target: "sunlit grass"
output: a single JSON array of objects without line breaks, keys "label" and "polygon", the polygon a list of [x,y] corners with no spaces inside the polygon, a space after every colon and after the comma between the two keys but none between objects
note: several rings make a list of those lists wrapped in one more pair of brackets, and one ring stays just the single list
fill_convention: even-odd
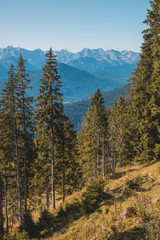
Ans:
[{"label": "sunlit grass", "polygon": [[[129,232],[135,229],[134,234],[140,231],[141,223],[140,219],[137,217],[130,218],[120,223],[118,220],[120,216],[127,207],[135,206],[135,204],[139,195],[150,196],[153,203],[155,203],[156,198],[160,196],[159,185],[160,187],[160,175],[158,172],[158,162],[149,166],[144,165],[133,165],[124,167],[119,169],[116,173],[114,177],[111,176],[106,178],[106,189],[107,189],[114,194],[115,198],[112,202],[111,205],[107,206],[107,212],[102,205],[102,207],[89,216],[83,216],[76,221],[72,222],[61,230],[60,232],[55,232],[52,238],[48,238],[48,240],[91,240],[98,239],[96,240],[106,239],[112,234],[117,234],[125,232]],[[144,191],[137,192],[135,191],[131,192],[131,196],[122,198],[122,196],[126,187],[126,181],[129,179],[133,179],[140,175],[144,177],[141,186]],[[80,193],[76,193],[67,197],[66,201],[71,202],[75,198],[80,197]],[[57,205],[58,206],[63,203],[60,200]]]}]

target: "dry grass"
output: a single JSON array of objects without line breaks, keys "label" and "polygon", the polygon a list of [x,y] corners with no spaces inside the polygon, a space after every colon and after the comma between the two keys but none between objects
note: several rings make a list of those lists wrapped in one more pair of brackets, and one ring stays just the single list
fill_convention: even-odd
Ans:
[{"label": "dry grass", "polygon": [[[140,221],[137,217],[129,219],[122,223],[118,223],[117,220],[124,210],[125,209],[130,206],[134,206],[135,201],[136,203],[137,196],[142,195],[150,196],[153,203],[154,203],[156,198],[160,196],[160,175],[158,172],[158,163],[154,163],[149,166],[143,165],[135,165],[127,166],[122,168],[117,171],[114,177],[110,176],[106,181],[106,187],[114,194],[115,198],[112,204],[108,207],[109,211],[106,213],[103,208],[103,207],[88,217],[83,216],[83,217],[67,226],[67,228],[62,229],[61,232],[56,232],[53,237],[48,239],[49,240],[96,240],[107,239],[110,234],[118,234],[118,232],[124,232],[135,227],[140,227]],[[145,180],[142,183],[143,192],[137,193],[135,192],[128,197],[122,198],[123,193],[126,186],[126,182],[128,179],[132,179],[138,176],[138,175],[143,176]],[[76,193],[67,197],[67,201],[69,202],[78,197],[80,193]],[[62,201],[57,202],[57,206],[61,205]]]}]

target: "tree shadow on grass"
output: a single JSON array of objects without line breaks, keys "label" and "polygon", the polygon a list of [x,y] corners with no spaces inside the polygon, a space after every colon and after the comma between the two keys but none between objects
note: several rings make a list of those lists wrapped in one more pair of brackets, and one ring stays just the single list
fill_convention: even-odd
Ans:
[{"label": "tree shadow on grass", "polygon": [[144,239],[145,230],[143,228],[139,227],[134,227],[134,228],[124,231],[126,232],[120,233],[116,233],[110,236],[108,240],[140,240]]},{"label": "tree shadow on grass", "polygon": [[114,175],[111,176],[110,179],[115,180],[116,180],[124,176],[129,173],[136,171],[136,169],[130,169],[125,171],[119,172],[115,172]]}]

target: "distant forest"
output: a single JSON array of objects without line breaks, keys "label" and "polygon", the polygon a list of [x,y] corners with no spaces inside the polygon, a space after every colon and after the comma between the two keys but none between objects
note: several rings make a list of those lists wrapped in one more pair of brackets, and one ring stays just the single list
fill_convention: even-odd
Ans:
[{"label": "distant forest", "polygon": [[[71,121],[74,125],[74,129],[78,131],[81,129],[81,125],[84,117],[86,114],[88,109],[91,105],[91,97],[88,99],[73,103],[65,104],[64,105],[64,110],[67,115]],[[111,107],[116,99],[117,101],[119,96],[122,92],[122,96],[126,96],[129,89],[129,86],[126,85],[125,87],[117,88],[113,90],[108,92],[104,92],[103,94],[104,106],[107,107]]]}]

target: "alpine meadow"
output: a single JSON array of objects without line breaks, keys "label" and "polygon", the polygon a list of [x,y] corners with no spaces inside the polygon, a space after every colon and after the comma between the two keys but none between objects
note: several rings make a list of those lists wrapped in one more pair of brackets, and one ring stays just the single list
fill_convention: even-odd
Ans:
[{"label": "alpine meadow", "polygon": [[[72,53],[66,50],[57,51],[51,47],[46,51],[37,50],[31,51],[21,48],[8,47],[0,50],[0,240],[115,240],[160,240],[160,0],[151,0],[144,23],[143,40],[140,53],[124,50],[84,49],[80,52]],[[74,12],[72,17],[76,17]]]}]

